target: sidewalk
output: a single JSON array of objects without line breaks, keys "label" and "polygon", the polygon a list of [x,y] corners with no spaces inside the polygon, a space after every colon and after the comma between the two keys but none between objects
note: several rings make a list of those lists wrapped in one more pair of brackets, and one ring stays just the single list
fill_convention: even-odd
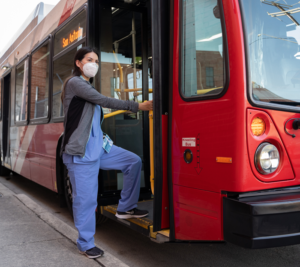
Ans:
[{"label": "sidewalk", "polygon": [[81,266],[87,267],[94,266],[103,266],[107,267],[114,266],[127,266],[108,253],[103,257],[93,260],[89,259],[84,256],[79,254],[75,242],[77,234],[76,230],[66,224],[53,215],[47,212],[25,195],[21,194],[16,195],[2,184],[0,182],[0,267],[37,267],[48,266],[63,267],[70,266],[74,267]]}]

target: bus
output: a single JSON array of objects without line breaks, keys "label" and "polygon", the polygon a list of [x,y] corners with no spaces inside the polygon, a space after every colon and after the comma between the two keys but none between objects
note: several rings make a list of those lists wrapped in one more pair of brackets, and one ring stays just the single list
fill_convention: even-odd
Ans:
[{"label": "bus", "polygon": [[153,112],[135,113],[104,108],[105,118],[102,128],[113,140],[115,144],[139,155],[143,162],[140,193],[139,208],[150,210],[147,218],[120,220],[115,215],[123,181],[123,174],[118,171],[99,171],[97,222],[102,224],[108,218],[143,234],[158,243],[173,242],[228,242],[247,248],[266,248],[300,244],[300,124],[300,4],[291,0],[102,0],[61,0],[55,7],[47,8],[41,2],[26,26],[1,55],[0,61],[1,95],[0,117],[1,157],[0,175],[17,173],[57,193],[62,204],[72,210],[72,189],[67,171],[59,154],[59,150],[63,133],[63,110],[60,98],[63,81],[72,74],[72,61],[76,50],[87,45],[100,51],[100,68],[93,84],[96,90],[108,97],[139,102],[153,100],[154,104]]}]

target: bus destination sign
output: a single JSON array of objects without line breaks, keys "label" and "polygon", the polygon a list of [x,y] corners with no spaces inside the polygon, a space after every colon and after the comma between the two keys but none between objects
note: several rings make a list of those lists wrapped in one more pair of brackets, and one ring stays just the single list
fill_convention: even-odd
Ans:
[{"label": "bus destination sign", "polygon": [[65,38],[62,39],[62,47],[64,48],[66,47],[75,41],[79,39],[80,40],[82,38],[83,34],[83,28],[81,28],[79,27],[77,31],[75,29],[72,34],[71,32],[69,35],[69,37]]}]

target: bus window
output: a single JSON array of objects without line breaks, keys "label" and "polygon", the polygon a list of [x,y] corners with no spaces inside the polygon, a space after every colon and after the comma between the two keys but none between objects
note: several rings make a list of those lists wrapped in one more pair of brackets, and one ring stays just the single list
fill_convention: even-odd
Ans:
[{"label": "bus window", "polygon": [[49,59],[50,43],[47,43],[40,48],[32,54],[31,75],[31,99],[30,118],[33,119],[40,118],[48,116],[49,94]]},{"label": "bus window", "polygon": [[53,114],[52,112],[53,118],[59,118],[64,116],[63,111],[63,106],[61,101],[61,97],[62,87],[65,80],[67,78],[72,75],[73,66],[73,62],[74,56],[77,50],[84,46],[85,46],[84,42],[83,44],[76,47],[67,53],[66,53],[54,61],[53,70],[53,108],[52,106]]},{"label": "bus window", "polygon": [[249,70],[249,79],[251,82],[252,91],[251,93],[252,99],[260,105],[276,105],[281,108],[288,106],[299,108],[300,104],[300,54],[299,50],[300,42],[300,27],[298,22],[300,22],[299,3],[290,0],[273,2],[265,1],[241,1],[241,9],[244,16],[245,34],[247,38]]},{"label": "bus window", "polygon": [[216,0],[202,0],[198,1],[190,0],[182,0],[182,42],[181,49],[182,71],[181,93],[183,97],[187,98],[196,97],[202,97],[216,95],[220,94],[222,92],[224,83],[224,71],[223,48],[222,28],[219,14],[218,1]]},{"label": "bus window", "polygon": [[28,93],[28,60],[27,58],[24,62],[17,66],[16,77],[16,82],[15,111],[15,121],[18,122],[23,122],[27,120],[27,113]]},{"label": "bus window", "polygon": [[86,34],[86,11],[83,11],[71,21],[68,24],[55,34],[54,47],[54,56],[61,52],[67,48],[85,38]]}]

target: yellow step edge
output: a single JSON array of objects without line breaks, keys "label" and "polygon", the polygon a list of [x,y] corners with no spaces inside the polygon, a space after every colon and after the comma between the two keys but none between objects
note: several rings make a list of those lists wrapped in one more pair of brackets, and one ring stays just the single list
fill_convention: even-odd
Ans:
[{"label": "yellow step edge", "polygon": [[[128,221],[134,224],[144,228],[148,230],[149,228],[153,223],[152,221],[147,219],[148,218],[132,218],[130,219],[125,219]],[[117,210],[117,208],[113,206],[105,206],[104,209],[105,210],[115,215]]]},{"label": "yellow step edge", "polygon": [[159,234],[160,234],[169,238],[170,232],[170,230],[168,229],[160,230],[162,231],[153,232],[153,226],[152,224],[149,228],[150,232],[150,237],[156,239],[158,233]]},{"label": "yellow step edge", "polygon": [[150,232],[150,237],[156,239],[157,233],[158,232],[153,232],[153,226],[152,224],[149,228]]},{"label": "yellow step edge", "polygon": [[171,236],[170,235],[170,229],[166,229],[156,232],[167,237]]}]

